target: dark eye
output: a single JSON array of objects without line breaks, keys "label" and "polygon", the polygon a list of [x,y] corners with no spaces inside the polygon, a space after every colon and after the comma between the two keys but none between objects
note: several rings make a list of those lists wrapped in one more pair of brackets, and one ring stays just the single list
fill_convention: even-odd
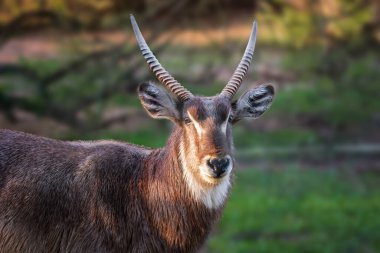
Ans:
[{"label": "dark eye", "polygon": [[233,115],[231,113],[228,119],[229,123],[232,123],[233,121]]},{"label": "dark eye", "polygon": [[186,117],[185,119],[184,117],[184,122],[186,125],[190,125],[192,122],[190,118]]}]

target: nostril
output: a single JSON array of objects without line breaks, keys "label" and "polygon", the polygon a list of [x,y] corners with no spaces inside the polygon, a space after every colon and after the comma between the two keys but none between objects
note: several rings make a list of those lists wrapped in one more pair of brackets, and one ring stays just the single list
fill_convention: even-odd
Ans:
[{"label": "nostril", "polygon": [[214,160],[216,159],[208,159],[207,161],[207,165],[211,168],[213,169],[215,165],[213,164],[215,164]]},{"label": "nostril", "polygon": [[220,167],[223,168],[224,170],[228,167],[230,160],[228,158],[223,158],[222,160],[221,158]]},{"label": "nostril", "polygon": [[208,165],[212,168],[219,168],[221,163],[221,159],[215,158],[211,159],[208,160]]}]

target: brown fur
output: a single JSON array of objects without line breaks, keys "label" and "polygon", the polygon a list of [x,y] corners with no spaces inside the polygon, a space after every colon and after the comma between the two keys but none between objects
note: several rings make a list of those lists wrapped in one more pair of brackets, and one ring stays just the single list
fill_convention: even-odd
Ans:
[{"label": "brown fur", "polygon": [[169,139],[167,146],[163,149],[151,150],[124,143],[111,142],[107,143],[98,142],[89,143],[63,142],[7,130],[0,130],[0,252],[194,252],[202,245],[212,226],[219,217],[220,209],[210,210],[201,204],[194,201],[184,183],[177,156],[179,142],[182,138],[182,130],[178,127]]}]

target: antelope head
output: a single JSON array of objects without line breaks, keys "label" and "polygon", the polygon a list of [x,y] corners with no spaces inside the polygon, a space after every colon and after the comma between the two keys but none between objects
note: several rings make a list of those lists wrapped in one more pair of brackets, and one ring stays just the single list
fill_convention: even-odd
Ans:
[{"label": "antelope head", "polygon": [[253,23],[252,31],[244,54],[239,64],[231,78],[220,94],[210,97],[195,96],[185,88],[164,69],[151,51],[142,35],[134,17],[131,14],[131,22],[141,51],[149,66],[161,84],[161,86],[150,83],[143,83],[138,88],[139,97],[144,108],[152,118],[166,118],[174,122],[181,131],[182,135],[179,145],[179,157],[186,177],[194,184],[200,185],[204,188],[211,188],[228,181],[234,162],[232,152],[233,146],[231,126],[243,118],[257,118],[261,115],[270,107],[274,94],[274,88],[269,85],[264,85],[248,90],[235,101],[231,101],[240,86],[252,59],[255,45],[257,25]]}]

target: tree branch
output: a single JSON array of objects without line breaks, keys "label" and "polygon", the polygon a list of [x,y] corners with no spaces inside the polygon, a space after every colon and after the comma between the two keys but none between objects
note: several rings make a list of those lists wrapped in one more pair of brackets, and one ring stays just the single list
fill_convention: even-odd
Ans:
[{"label": "tree branch", "polygon": [[[23,13],[13,19],[9,22],[4,25],[0,26],[0,46],[6,42],[11,37],[22,32],[43,28],[47,26],[59,27],[64,28],[77,29],[81,27],[81,23],[76,19],[71,17],[67,17],[59,14],[51,10],[37,10]],[[31,22],[36,20],[40,22]]]}]

